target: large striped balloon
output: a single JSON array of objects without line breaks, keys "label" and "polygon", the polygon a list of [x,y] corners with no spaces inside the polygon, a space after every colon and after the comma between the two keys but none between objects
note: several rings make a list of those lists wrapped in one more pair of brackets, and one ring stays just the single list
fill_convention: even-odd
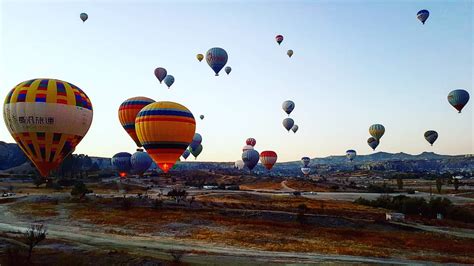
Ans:
[{"label": "large striped balloon", "polygon": [[228,56],[227,52],[223,49],[218,47],[214,47],[214,48],[209,49],[206,54],[206,60],[208,64],[215,73],[216,76],[218,76],[219,71],[225,66],[228,60]]},{"label": "large striped balloon", "polygon": [[131,172],[135,174],[141,175],[149,169],[153,161],[149,155],[141,149],[137,149],[137,151],[132,155],[130,160],[131,162]]},{"label": "large striped balloon", "polygon": [[450,104],[460,113],[461,113],[461,111],[470,99],[469,93],[465,90],[461,89],[456,89],[458,90],[454,90],[449,93],[447,98]]},{"label": "large striped balloon", "polygon": [[131,154],[126,152],[120,152],[116,154],[111,158],[111,163],[114,168],[118,171],[121,177],[123,177],[128,173],[129,173],[132,167],[131,164]]},{"label": "large striped balloon", "polygon": [[262,164],[266,169],[271,170],[274,164],[276,163],[277,159],[277,154],[273,151],[264,151],[260,153],[260,160]]},{"label": "large striped balloon", "polygon": [[252,150],[247,150],[242,153],[242,159],[245,165],[250,170],[252,170],[257,164],[259,160],[259,154],[257,150],[251,149]]},{"label": "large striped balloon", "polygon": [[7,128],[19,146],[36,167],[42,176],[46,177],[50,171],[58,167],[66,156],[73,152],[75,148],[86,134],[90,127],[93,115],[91,101],[83,91],[71,83],[54,79],[33,79],[19,84],[8,93],[4,103],[3,115]]},{"label": "large striped balloon", "polygon": [[369,132],[371,136],[378,140],[380,140],[383,135],[384,135],[385,129],[383,125],[379,124],[374,124],[369,127]]},{"label": "large striped balloon", "polygon": [[131,137],[138,147],[143,147],[139,140],[136,133],[135,128],[135,119],[140,110],[147,105],[156,101],[146,97],[134,97],[128,99],[121,104],[119,108],[118,113],[119,120],[122,126],[129,135]]},{"label": "large striped balloon", "polygon": [[178,103],[164,101],[149,104],[140,111],[136,118],[135,122],[137,135],[140,141],[148,153],[153,159],[161,170],[166,173],[170,170],[191,142],[195,132],[196,124],[193,114],[184,106]]}]

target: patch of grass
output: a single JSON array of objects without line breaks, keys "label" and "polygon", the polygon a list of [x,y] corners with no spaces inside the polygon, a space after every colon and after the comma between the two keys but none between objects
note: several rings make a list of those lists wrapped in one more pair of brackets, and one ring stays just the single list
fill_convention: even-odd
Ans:
[{"label": "patch of grass", "polygon": [[59,213],[57,210],[58,203],[54,201],[45,201],[43,202],[18,202],[13,205],[10,209],[15,215],[24,216],[31,216],[44,218],[57,216]]}]

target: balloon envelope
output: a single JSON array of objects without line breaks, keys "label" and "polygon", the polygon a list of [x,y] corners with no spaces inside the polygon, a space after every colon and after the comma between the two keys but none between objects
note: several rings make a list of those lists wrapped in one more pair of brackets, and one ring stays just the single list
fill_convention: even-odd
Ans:
[{"label": "balloon envelope", "polygon": [[288,131],[292,128],[294,124],[294,120],[290,118],[285,118],[282,123],[285,128]]},{"label": "balloon envelope", "polygon": [[88,14],[84,13],[82,13],[80,14],[80,18],[84,23],[88,18]]},{"label": "balloon envelope", "polygon": [[307,167],[303,167],[302,169],[301,167],[301,172],[306,176],[308,176],[310,172],[311,169]]},{"label": "balloon envelope", "polygon": [[169,88],[172,86],[175,80],[175,79],[172,75],[168,75],[164,78],[164,82],[167,86]]},{"label": "balloon envelope", "polygon": [[202,141],[202,137],[199,133],[195,133],[191,142],[190,147],[190,148],[195,150],[196,149],[198,148]]},{"label": "balloon envelope", "polygon": [[249,138],[246,140],[246,144],[252,146],[253,148],[256,144],[256,140],[253,138]]},{"label": "balloon envelope", "polygon": [[254,147],[250,145],[245,145],[244,147],[243,145],[242,151],[245,152],[245,151],[254,149]]},{"label": "balloon envelope", "polygon": [[424,137],[431,145],[432,146],[435,141],[436,141],[438,137],[438,133],[437,132],[433,130],[429,130],[424,133]]},{"label": "balloon envelope", "polygon": [[287,55],[291,58],[293,54],[293,49],[292,51],[291,49],[287,51]]},{"label": "balloon envelope", "polygon": [[458,90],[454,90],[449,93],[447,98],[449,103],[460,113],[461,113],[461,111],[470,99],[469,93],[465,90],[461,89],[456,89]]},{"label": "balloon envelope", "polygon": [[260,153],[260,160],[262,164],[266,169],[271,170],[274,164],[276,163],[277,159],[277,154],[273,151],[264,151]]},{"label": "balloon envelope", "polygon": [[190,153],[191,152],[187,149],[185,149],[182,155],[182,156],[185,160],[189,157]]},{"label": "balloon envelope", "polygon": [[283,101],[282,108],[288,115],[293,111],[295,107],[295,103],[293,101],[289,100],[288,100],[284,102]]},{"label": "balloon envelope", "polygon": [[307,167],[308,166],[310,162],[310,158],[308,157],[302,157],[301,160],[302,164],[303,162],[304,167]]},{"label": "balloon envelope", "polygon": [[252,150],[247,150],[242,153],[242,159],[246,167],[250,170],[252,170],[257,164],[259,160],[259,156],[260,158],[258,151],[251,149]]},{"label": "balloon envelope", "polygon": [[203,60],[204,56],[203,54],[197,54],[196,57],[199,62],[201,62]]},{"label": "balloon envelope", "polygon": [[199,144],[194,150],[192,147],[190,151],[191,153],[195,158],[196,160],[197,158],[201,152],[202,152],[203,148],[202,144]]},{"label": "balloon envelope", "polygon": [[154,70],[154,73],[156,77],[159,81],[161,83],[167,75],[167,70],[165,68],[159,67]]},{"label": "balloon envelope", "polygon": [[135,119],[140,110],[147,105],[156,101],[146,97],[134,97],[128,99],[121,104],[119,108],[118,113],[119,120],[122,126],[128,134],[131,137],[138,147],[143,147],[139,140],[136,134],[135,127]]},{"label": "balloon envelope", "polygon": [[347,150],[346,152],[346,156],[351,162],[356,156],[356,151],[354,150]]},{"label": "balloon envelope", "polygon": [[200,115],[200,119],[203,120],[204,119],[204,115]]},{"label": "balloon envelope", "polygon": [[371,138],[368,138],[367,142],[370,147],[371,147],[374,151],[379,144],[379,141],[375,138],[373,137],[369,137]]},{"label": "balloon envelope", "polygon": [[380,140],[383,135],[384,135],[385,129],[383,125],[379,124],[374,124],[369,127],[369,132],[371,136],[378,140]]},{"label": "balloon envelope", "polygon": [[148,153],[144,152],[140,149],[141,150],[138,150],[132,155],[130,159],[131,163],[131,172],[135,174],[141,175],[149,169],[153,161],[152,160]]},{"label": "balloon envelope", "polygon": [[424,22],[428,19],[429,15],[429,11],[427,10],[421,10],[417,13],[417,17],[419,21],[420,20],[424,25],[426,23]]},{"label": "balloon envelope", "polygon": [[36,167],[42,176],[46,177],[50,171],[58,167],[66,156],[73,152],[76,147],[86,134],[90,127],[93,115],[92,104],[87,95],[79,88],[71,83],[54,79],[33,79],[19,84],[7,94],[4,104],[3,113],[5,123],[10,133],[19,146]]},{"label": "balloon envelope", "polygon": [[179,103],[164,101],[150,104],[143,108],[136,117],[136,130],[138,138],[148,153],[163,172],[167,173],[173,166],[191,142],[195,132],[196,123],[193,114],[184,106]]},{"label": "balloon envelope", "polygon": [[209,49],[206,54],[206,60],[208,64],[215,73],[216,77],[218,74],[222,68],[226,65],[228,59],[228,55],[226,51],[223,49],[218,47],[214,47],[214,48]]},{"label": "balloon envelope", "polygon": [[230,74],[231,70],[232,72],[232,68],[230,66],[226,66],[228,67],[225,67],[225,72],[228,74],[226,75]]},{"label": "balloon envelope", "polygon": [[281,35],[276,35],[275,39],[278,44],[280,45],[284,39],[285,38]]},{"label": "balloon envelope", "polygon": [[116,154],[111,158],[111,163],[115,170],[117,170],[120,174],[122,176],[130,172],[131,168],[132,168],[131,163],[131,154],[126,152],[120,152]]},{"label": "balloon envelope", "polygon": [[291,129],[295,134],[297,132],[299,128],[298,125],[294,125]]}]

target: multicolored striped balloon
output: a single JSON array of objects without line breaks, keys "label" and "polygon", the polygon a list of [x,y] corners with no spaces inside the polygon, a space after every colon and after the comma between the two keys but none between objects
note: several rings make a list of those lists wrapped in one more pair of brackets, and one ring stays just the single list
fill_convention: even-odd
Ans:
[{"label": "multicolored striped balloon", "polygon": [[223,49],[218,47],[214,47],[214,48],[209,49],[206,54],[206,60],[208,64],[215,73],[215,76],[218,76],[219,71],[225,66],[228,60],[228,56],[227,52]]},{"label": "multicolored striped balloon", "polygon": [[119,108],[118,113],[119,120],[122,126],[129,135],[131,137],[138,147],[143,147],[139,140],[136,133],[135,128],[135,119],[140,110],[144,107],[151,103],[156,102],[150,98],[144,97],[134,97],[128,99],[121,104]]},{"label": "multicolored striped balloon", "polygon": [[260,153],[260,160],[262,164],[266,169],[271,170],[277,160],[277,156],[276,152],[272,151],[264,151]]},{"label": "multicolored striped balloon", "polygon": [[384,135],[385,129],[383,125],[379,124],[374,124],[369,127],[369,132],[371,136],[380,141],[381,137]]},{"label": "multicolored striped balloon", "polygon": [[8,93],[4,103],[3,115],[7,128],[19,146],[36,167],[42,176],[46,177],[50,171],[58,167],[66,156],[73,152],[78,144],[86,134],[92,122],[93,112],[91,102],[87,95],[80,89],[71,83],[54,79],[33,79],[19,84]]},{"label": "multicolored striped balloon", "polygon": [[166,173],[170,170],[191,142],[195,133],[196,123],[193,114],[184,106],[179,103],[164,101],[152,103],[143,108],[138,114],[135,121],[136,131],[138,137],[143,146],[162,171]]}]

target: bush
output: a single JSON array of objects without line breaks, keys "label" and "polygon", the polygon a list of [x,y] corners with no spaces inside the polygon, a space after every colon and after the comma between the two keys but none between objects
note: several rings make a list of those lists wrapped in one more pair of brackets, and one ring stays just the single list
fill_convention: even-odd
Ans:
[{"label": "bush", "polygon": [[464,208],[455,206],[448,209],[446,217],[450,219],[468,223],[474,223],[474,213]]},{"label": "bush", "polygon": [[71,191],[71,195],[74,196],[78,196],[82,199],[86,194],[94,192],[93,191],[88,189],[85,184],[81,181],[80,181],[76,183]]},{"label": "bush", "polygon": [[390,187],[385,184],[382,185],[382,186],[370,184],[368,187],[368,192],[373,193],[393,193],[394,191],[394,189]]}]

